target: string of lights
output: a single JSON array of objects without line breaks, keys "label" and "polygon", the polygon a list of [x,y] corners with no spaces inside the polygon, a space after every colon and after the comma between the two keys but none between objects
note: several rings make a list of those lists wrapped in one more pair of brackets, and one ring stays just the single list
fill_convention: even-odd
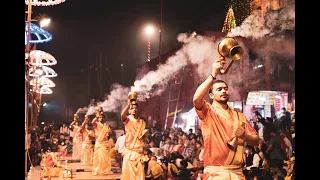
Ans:
[{"label": "string of lights", "polygon": [[[35,6],[50,6],[57,5],[66,1],[67,0],[32,0],[32,5]],[[25,2],[28,6],[29,1],[30,0],[25,0]]]},{"label": "string of lights", "polygon": [[224,22],[224,26],[223,27],[222,32],[230,32],[231,30],[231,28],[233,28],[238,25],[238,26],[242,24],[242,22],[251,14],[253,7],[252,9],[252,4],[253,0],[230,0],[228,4],[227,3],[227,8],[228,10],[226,14],[226,18]]},{"label": "string of lights", "polygon": [[149,40],[148,42],[148,50],[147,59],[150,63],[150,56],[151,50],[150,52],[151,48],[151,44]]},{"label": "string of lights", "polygon": [[[32,87],[31,88],[30,79],[29,73],[30,73],[29,69],[33,66],[34,71],[30,74],[39,75],[32,77],[38,79],[40,76],[38,72],[43,69],[38,66],[47,65],[45,66],[55,65],[57,62],[54,57],[47,53],[40,51],[35,50],[31,51],[31,44],[44,43],[52,40],[52,35],[46,31],[31,22],[32,21],[38,21],[31,18],[32,12],[32,6],[50,6],[59,4],[64,2],[67,0],[25,0],[25,4],[27,5],[27,9],[26,13],[27,15],[27,19],[25,29],[25,43],[26,47],[25,52],[25,76],[26,80],[25,87],[25,135],[26,139],[25,154],[25,175],[30,177],[27,173],[28,163],[28,156],[30,161],[29,148],[30,148],[29,125],[29,120],[36,122],[38,114],[33,114],[33,112],[39,113],[39,109],[35,112],[32,105],[29,109],[29,101],[33,102],[38,99],[33,99],[38,93],[40,97],[39,100],[41,104],[41,96],[45,91],[48,95],[52,93],[51,89],[45,89],[43,90],[41,85],[36,82],[36,86]],[[48,19],[44,20],[40,22],[40,27],[46,26],[52,20]],[[50,75],[54,77],[57,75],[48,69],[46,70],[51,72],[44,75]],[[36,94],[33,94],[33,88],[38,88]],[[36,38],[34,41],[31,37],[32,33]],[[29,172],[34,168],[31,162],[31,166]],[[43,63],[43,59],[47,59],[45,63]]]},{"label": "string of lights", "polygon": [[232,30],[231,29],[236,27],[236,23],[234,13],[232,7],[232,5],[229,9],[225,19],[223,27],[222,32],[228,33]]}]

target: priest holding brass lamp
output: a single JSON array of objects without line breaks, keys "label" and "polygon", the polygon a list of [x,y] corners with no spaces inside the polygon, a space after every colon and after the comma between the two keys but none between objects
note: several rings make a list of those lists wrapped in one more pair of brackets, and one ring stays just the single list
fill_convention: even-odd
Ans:
[{"label": "priest holding brass lamp", "polygon": [[[227,73],[230,67],[234,61],[239,60],[244,52],[242,48],[234,38],[226,37],[219,43],[218,48],[219,55],[216,56],[216,60],[212,64],[212,72],[197,89],[193,98],[194,106],[200,120],[200,124],[204,140],[204,153],[203,157],[204,161],[204,170],[203,179],[206,180],[216,179],[235,180],[245,180],[245,177],[242,173],[242,165],[244,162],[244,149],[246,143],[252,146],[258,146],[259,140],[257,133],[246,118],[244,114],[236,111],[228,107],[227,103],[229,99],[229,92],[227,83],[221,80],[217,80],[216,77]],[[209,92],[209,97],[213,100],[212,105],[203,99],[207,92]],[[226,69],[223,69],[224,65],[226,62],[226,58],[230,58],[230,62]]]},{"label": "priest holding brass lamp", "polygon": [[[133,180],[131,179],[140,180],[145,180],[145,176],[144,163],[149,160],[148,155],[144,154],[145,136],[148,130],[146,128],[146,122],[139,117],[138,109],[137,96],[137,92],[130,92],[128,95],[128,104],[123,110],[121,114],[121,119],[124,124],[126,136],[124,149],[122,153],[123,157],[122,173],[121,180]],[[129,115],[126,114],[129,113]]]}]

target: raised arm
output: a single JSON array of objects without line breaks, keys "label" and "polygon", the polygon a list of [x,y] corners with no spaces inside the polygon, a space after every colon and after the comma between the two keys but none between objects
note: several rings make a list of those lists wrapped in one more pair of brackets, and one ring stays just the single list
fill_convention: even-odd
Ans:
[{"label": "raised arm", "polygon": [[69,126],[70,129],[73,129],[73,125],[74,125],[76,121],[74,120]]},{"label": "raised arm", "polygon": [[208,91],[216,77],[220,74],[220,69],[222,69],[224,64],[225,64],[225,60],[223,56],[217,55],[215,60],[212,65],[212,70],[211,74],[197,89],[194,95],[193,100],[195,108],[199,109],[203,109],[202,108],[204,104],[204,97]]},{"label": "raised arm", "polygon": [[81,126],[81,129],[85,129],[85,124],[89,122],[86,120],[85,119]]},{"label": "raised arm", "polygon": [[125,108],[122,110],[121,115],[121,120],[124,121],[125,121],[127,117],[126,113],[127,114],[129,108],[131,103],[130,104],[130,100],[128,100],[128,102]]},{"label": "raised arm", "polygon": [[96,117],[92,120],[92,124],[95,125],[98,118],[98,115],[96,115]]}]

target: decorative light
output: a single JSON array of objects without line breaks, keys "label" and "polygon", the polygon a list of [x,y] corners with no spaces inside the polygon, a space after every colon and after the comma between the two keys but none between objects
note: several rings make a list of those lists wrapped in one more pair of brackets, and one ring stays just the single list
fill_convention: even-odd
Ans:
[{"label": "decorative light", "polygon": [[[42,70],[44,74],[41,76],[50,77],[56,77],[57,75],[57,73],[51,68],[47,66],[41,66]],[[34,67],[30,67],[29,72],[29,76],[33,77],[38,76],[40,76],[34,71]]]},{"label": "decorative light", "polygon": [[147,60],[150,61],[150,56],[151,50],[150,52],[151,44],[149,40],[148,43],[148,56]]},{"label": "decorative light", "polygon": [[44,73],[44,72],[41,66],[37,66],[39,67],[36,67],[35,71],[35,75],[40,76]]},{"label": "decorative light", "polygon": [[[232,0],[234,1],[229,1],[228,6],[228,10],[224,24],[222,32],[230,32],[231,30],[231,28],[233,28],[237,25],[241,25],[244,20],[250,15],[253,9],[253,7],[256,2],[261,0]],[[232,12],[229,11],[233,10],[232,11]]]},{"label": "decorative light", "polygon": [[223,32],[228,33],[232,30],[231,29],[236,27],[234,12],[233,13],[232,5],[229,9],[225,19],[224,24],[222,31]]},{"label": "decorative light", "polygon": [[50,88],[46,86],[42,86],[39,91],[39,87],[36,91],[37,93],[44,94],[52,94],[53,92]]},{"label": "decorative light", "polygon": [[50,87],[54,87],[56,86],[54,82],[48,78],[43,76],[44,77],[36,78],[32,79],[30,82],[31,85],[36,86],[43,86]]},{"label": "decorative light", "polygon": [[57,64],[57,60],[50,54],[40,50],[32,50],[29,55],[27,54],[29,53],[25,53],[25,59],[28,59],[28,57],[30,54],[30,64],[36,66],[48,66],[55,65]]},{"label": "decorative light", "polygon": [[[35,24],[31,23],[30,24],[30,34],[34,34],[37,38],[38,39],[30,39],[29,43],[32,44],[36,44],[41,43],[48,42],[52,40],[52,35],[47,31],[41,28]],[[28,23],[25,23],[25,45],[27,45],[28,31]]]},{"label": "decorative light", "polygon": [[[32,5],[35,6],[50,6],[57,5],[66,1],[67,0],[32,0]],[[27,5],[29,4],[29,0],[25,0],[25,4]]]}]

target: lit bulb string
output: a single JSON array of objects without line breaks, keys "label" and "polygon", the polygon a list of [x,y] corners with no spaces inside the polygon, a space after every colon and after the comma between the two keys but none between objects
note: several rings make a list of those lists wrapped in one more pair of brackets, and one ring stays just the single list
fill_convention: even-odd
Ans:
[{"label": "lit bulb string", "polygon": [[149,40],[148,43],[148,53],[147,60],[150,61],[150,54],[151,44]]},{"label": "lit bulb string", "polygon": [[[32,0],[32,5],[35,6],[52,6],[60,4],[66,1],[67,0],[48,0],[50,1],[41,0],[43,1],[39,0]],[[29,0],[25,0],[25,4],[27,5],[29,4]]]}]

